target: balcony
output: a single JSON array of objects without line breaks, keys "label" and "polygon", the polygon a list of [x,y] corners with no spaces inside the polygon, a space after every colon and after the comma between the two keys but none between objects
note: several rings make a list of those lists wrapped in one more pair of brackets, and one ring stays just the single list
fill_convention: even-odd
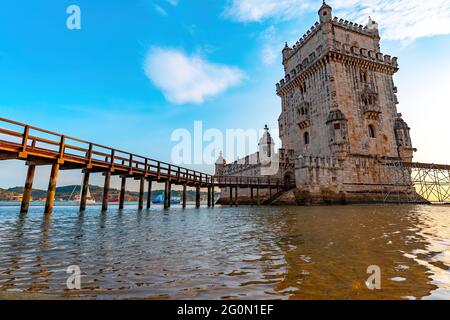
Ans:
[{"label": "balcony", "polygon": [[369,104],[363,106],[362,110],[366,118],[369,119],[376,120],[381,112],[382,114],[380,106],[377,104]]}]

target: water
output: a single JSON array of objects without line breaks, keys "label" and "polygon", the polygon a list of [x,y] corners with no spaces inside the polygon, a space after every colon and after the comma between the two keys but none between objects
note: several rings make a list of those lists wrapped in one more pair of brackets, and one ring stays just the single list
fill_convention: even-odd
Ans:
[{"label": "water", "polygon": [[[125,299],[130,298],[169,299],[439,299],[450,299],[450,207],[438,206],[376,206],[251,208],[247,207],[231,208],[227,207],[182,209],[176,207],[167,212],[157,206],[149,210],[137,211],[134,204],[121,211],[114,207],[104,215],[97,206],[80,215],[77,208],[57,207],[51,217],[43,217],[43,207],[31,207],[28,216],[18,215],[18,206],[0,207],[0,292],[12,292],[21,294],[38,293],[67,298]],[[82,275],[82,291],[70,291],[66,289],[67,269],[71,265],[79,265]],[[381,290],[369,291],[364,283],[368,279],[367,267],[375,264],[381,268]]]}]

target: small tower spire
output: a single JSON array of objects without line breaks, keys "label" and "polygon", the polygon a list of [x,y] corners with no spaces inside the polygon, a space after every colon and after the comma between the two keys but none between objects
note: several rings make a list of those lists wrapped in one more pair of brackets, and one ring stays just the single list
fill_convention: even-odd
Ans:
[{"label": "small tower spire", "polygon": [[332,17],[332,7],[327,4],[325,0],[323,0],[323,3],[318,13],[319,14],[320,22],[323,23],[331,21]]}]

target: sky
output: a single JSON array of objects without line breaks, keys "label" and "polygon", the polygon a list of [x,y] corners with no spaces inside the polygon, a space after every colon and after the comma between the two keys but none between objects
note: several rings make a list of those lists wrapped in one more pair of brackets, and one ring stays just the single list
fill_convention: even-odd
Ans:
[{"label": "sky", "polygon": [[[166,161],[171,161],[171,151],[176,143],[170,139],[176,129],[193,130],[195,120],[202,121],[203,129],[259,129],[268,124],[276,138],[281,103],[275,93],[275,85],[283,76],[280,53],[286,41],[293,45],[318,19],[317,12],[323,0],[128,0],[70,0],[0,0],[0,116],[72,136]],[[425,162],[450,163],[450,152],[447,147],[447,131],[450,106],[450,0],[329,0],[335,16],[365,24],[370,16],[380,24],[382,39],[382,52],[399,58],[400,70],[395,79],[399,92],[399,110],[410,127],[414,146],[418,149],[414,160]],[[26,168],[20,161],[1,161],[0,166],[0,187],[23,186]],[[67,29],[67,19],[71,16],[66,11],[70,5],[77,5],[81,12],[81,29]],[[58,185],[80,184],[81,172],[63,172],[58,179]],[[34,187],[45,188],[48,182],[48,168],[38,168]],[[189,166],[212,173],[214,166]],[[93,183],[100,185],[103,178],[99,175],[92,178]]]}]

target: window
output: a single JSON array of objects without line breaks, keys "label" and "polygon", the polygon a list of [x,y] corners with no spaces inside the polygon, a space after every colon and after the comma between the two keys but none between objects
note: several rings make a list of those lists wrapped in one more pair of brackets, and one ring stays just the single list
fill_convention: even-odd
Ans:
[{"label": "window", "polygon": [[309,145],[310,143],[310,137],[309,132],[305,132],[304,135],[304,141],[305,145]]},{"label": "window", "polygon": [[367,71],[362,71],[360,74],[361,82],[366,83],[367,83],[368,75],[367,76]]},{"label": "window", "polygon": [[337,130],[339,130],[341,128],[340,123],[335,123],[334,125],[334,129]]},{"label": "window", "polygon": [[376,138],[375,131],[375,129],[373,125],[369,125],[368,127],[369,137],[372,138]]}]

